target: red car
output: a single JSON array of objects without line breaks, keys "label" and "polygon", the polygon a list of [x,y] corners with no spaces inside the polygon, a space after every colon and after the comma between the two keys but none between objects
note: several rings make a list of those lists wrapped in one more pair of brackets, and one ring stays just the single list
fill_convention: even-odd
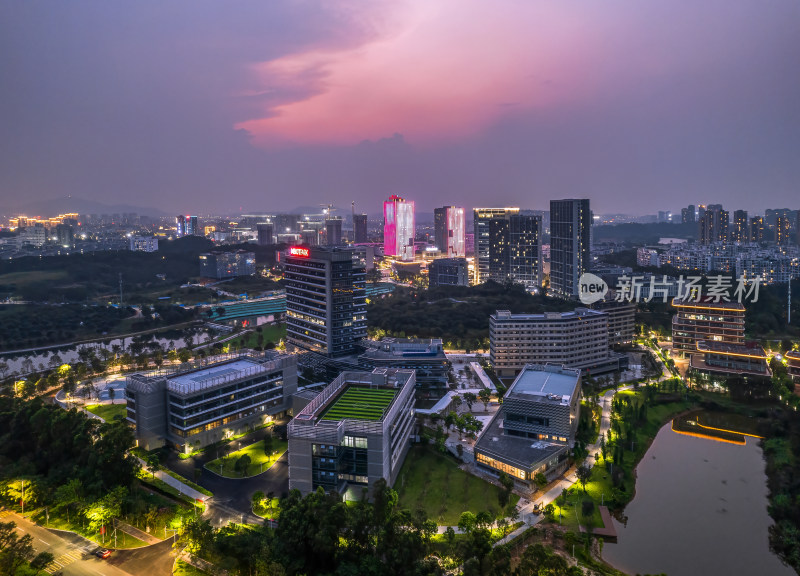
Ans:
[{"label": "red car", "polygon": [[107,549],[104,549],[100,548],[94,551],[94,555],[101,559],[106,559],[111,555],[111,551]]}]

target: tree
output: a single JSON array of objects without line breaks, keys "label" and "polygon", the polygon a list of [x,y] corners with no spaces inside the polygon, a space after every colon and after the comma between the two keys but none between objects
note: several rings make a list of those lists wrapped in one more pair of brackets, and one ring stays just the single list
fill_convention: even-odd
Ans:
[{"label": "tree", "polygon": [[483,388],[478,392],[478,397],[484,405],[484,411],[488,411],[488,405],[491,400],[491,392],[488,388]]},{"label": "tree", "polygon": [[155,478],[155,472],[159,470],[161,466],[160,464],[160,460],[157,454],[153,453],[147,455],[145,459],[147,470],[151,472],[153,479]]},{"label": "tree", "polygon": [[265,499],[265,495],[264,492],[259,490],[260,491],[253,492],[252,499],[253,509],[262,507]]},{"label": "tree", "polygon": [[67,514],[67,521],[69,524],[69,510],[72,505],[82,501],[82,484],[79,478],[74,478],[58,487],[54,493],[54,499],[58,508],[63,506]]},{"label": "tree", "polygon": [[43,551],[36,555],[30,562],[30,567],[35,571],[33,576],[37,576],[40,572],[44,570],[52,563],[55,558],[53,554],[49,552]]},{"label": "tree", "polygon": [[234,466],[235,471],[241,474],[242,477],[246,476],[248,470],[251,463],[251,458],[248,454],[244,454],[238,458],[235,463]]},{"label": "tree", "polygon": [[534,475],[534,482],[540,490],[547,486],[548,482],[546,476],[541,472]]},{"label": "tree", "polygon": [[471,392],[466,392],[463,396],[464,401],[467,405],[470,412],[472,411],[472,406],[478,399],[477,395]]},{"label": "tree", "polygon": [[465,511],[460,515],[459,520],[457,525],[460,530],[464,533],[469,534],[476,527],[477,521],[476,515],[469,511]]},{"label": "tree", "polygon": [[263,440],[264,453],[268,456],[272,454],[274,445],[272,432],[266,430]]},{"label": "tree", "polygon": [[108,394],[110,399],[113,405],[115,402],[116,390],[112,387],[108,386]]},{"label": "tree", "polygon": [[0,523],[0,568],[4,575],[12,576],[34,555],[33,538],[30,534],[26,534],[21,537],[17,534],[16,525],[13,521],[8,523]]},{"label": "tree", "polygon": [[499,504],[501,508],[505,508],[508,503],[515,484],[515,479],[506,473],[501,471],[499,476],[499,480],[503,488],[503,489],[498,495]]},{"label": "tree", "polygon": [[592,472],[592,468],[585,463],[580,465],[576,471],[576,475],[578,479],[582,486],[584,493],[586,493],[586,483],[590,480]]}]

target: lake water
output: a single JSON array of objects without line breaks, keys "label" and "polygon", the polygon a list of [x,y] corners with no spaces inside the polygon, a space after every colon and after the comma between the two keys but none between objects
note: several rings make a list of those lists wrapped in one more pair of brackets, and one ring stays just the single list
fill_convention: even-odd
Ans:
[{"label": "lake water", "polygon": [[747,438],[746,446],[677,434],[668,423],[660,431],[638,467],[635,497],[625,510],[627,525],[615,521],[619,543],[605,543],[603,550],[603,558],[617,568],[631,574],[654,574],[665,573],[669,576],[729,576],[733,575],[790,576],[796,574],[768,549],[768,528],[773,523],[768,514],[765,463],[757,439]]}]

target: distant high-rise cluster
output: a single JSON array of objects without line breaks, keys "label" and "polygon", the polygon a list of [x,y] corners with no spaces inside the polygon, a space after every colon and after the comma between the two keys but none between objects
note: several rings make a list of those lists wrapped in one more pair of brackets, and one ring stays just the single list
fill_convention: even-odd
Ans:
[{"label": "distant high-rise cluster", "polygon": [[198,225],[198,216],[182,215],[178,215],[176,218],[176,237],[181,238],[181,237],[197,235],[199,230]]},{"label": "distant high-rise cluster", "polygon": [[384,253],[388,256],[394,256],[403,261],[414,261],[415,220],[414,203],[393,194],[384,204]]}]

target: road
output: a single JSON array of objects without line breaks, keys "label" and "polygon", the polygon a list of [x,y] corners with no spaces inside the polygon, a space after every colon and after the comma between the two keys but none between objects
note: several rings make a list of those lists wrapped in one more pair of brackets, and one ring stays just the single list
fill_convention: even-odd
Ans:
[{"label": "road", "polygon": [[174,559],[170,541],[134,550],[113,551],[111,557],[105,560],[95,557],[92,553],[98,546],[75,533],[52,530],[36,525],[20,515],[4,509],[0,514],[2,522],[15,522],[19,533],[32,535],[33,545],[37,553],[47,551],[55,557],[54,562],[45,571],[50,574],[60,571],[66,576],[137,576],[143,574],[150,576],[171,576]]}]

